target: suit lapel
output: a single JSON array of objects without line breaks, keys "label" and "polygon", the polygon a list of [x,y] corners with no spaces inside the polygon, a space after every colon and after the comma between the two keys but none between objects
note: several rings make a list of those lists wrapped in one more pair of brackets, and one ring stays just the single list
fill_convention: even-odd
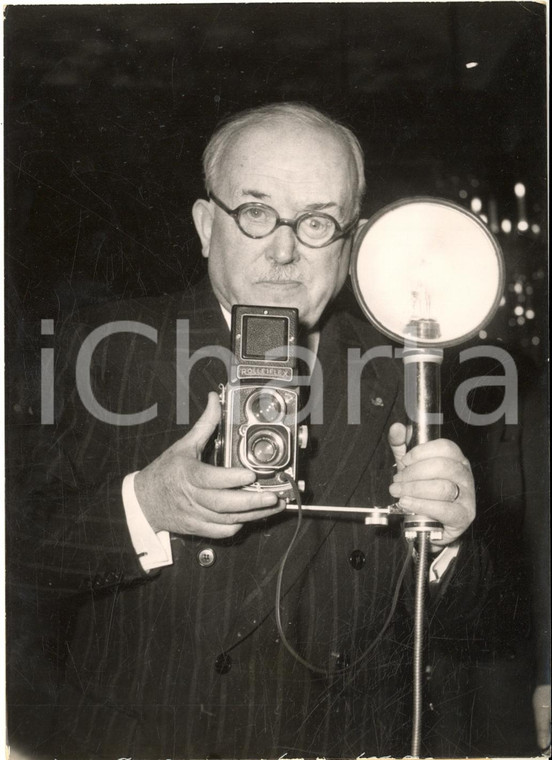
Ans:
[{"label": "suit lapel", "polygon": [[[212,390],[218,391],[220,385],[226,383],[227,371],[224,362],[214,356],[217,349],[230,349],[230,332],[224,318],[220,307],[207,280],[203,280],[196,288],[184,293],[163,330],[159,330],[160,340],[157,353],[151,364],[155,369],[156,379],[161,385],[170,402],[167,407],[170,418],[177,429],[176,420],[182,418],[182,409],[177,418],[175,406],[176,402],[189,404],[189,422],[193,425],[204,409],[207,401],[207,393]],[[194,361],[194,353],[208,347],[214,347],[213,355]],[[190,370],[188,384],[182,375]],[[181,384],[180,398],[176,393],[177,383]],[[182,355],[177,356],[177,346],[184,350]],[[191,369],[188,362],[194,362]],[[178,426],[179,434],[183,433]]]},{"label": "suit lapel", "polygon": [[388,419],[395,404],[398,390],[398,376],[390,359],[373,360],[367,363],[362,372],[360,386],[361,411],[360,416],[361,424],[348,423],[348,349],[360,348],[361,354],[379,344],[381,336],[366,325],[362,334],[357,337],[348,317],[336,315],[328,324],[321,338],[319,357],[323,370],[324,425],[312,425],[310,432],[317,452],[308,465],[308,476],[313,494],[313,503],[325,505],[345,505],[349,503],[361,477],[370,463],[375,451],[384,441],[387,427],[393,420]]}]

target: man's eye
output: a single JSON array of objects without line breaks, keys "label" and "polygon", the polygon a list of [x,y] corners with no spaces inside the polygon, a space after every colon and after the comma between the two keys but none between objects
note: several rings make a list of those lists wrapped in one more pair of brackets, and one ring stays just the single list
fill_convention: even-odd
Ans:
[{"label": "man's eye", "polygon": [[311,217],[309,221],[310,223],[310,227],[315,230],[323,229],[327,225],[327,221],[322,219],[316,218]]},{"label": "man's eye", "polygon": [[334,225],[330,220],[323,217],[309,217],[306,221],[305,230],[308,235],[312,237],[322,237],[331,232],[333,233]]},{"label": "man's eye", "polygon": [[260,223],[267,222],[270,218],[268,213],[265,209],[257,207],[250,207],[242,211],[242,215],[243,219],[251,222],[255,222]]}]

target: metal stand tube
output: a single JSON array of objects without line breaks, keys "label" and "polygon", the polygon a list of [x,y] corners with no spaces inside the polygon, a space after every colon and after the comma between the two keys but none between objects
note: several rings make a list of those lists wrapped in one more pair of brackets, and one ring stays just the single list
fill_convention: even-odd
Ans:
[{"label": "metal stand tube", "polygon": [[438,438],[440,434],[440,401],[441,395],[440,368],[443,358],[443,349],[431,349],[405,348],[403,353],[406,411],[411,421],[412,435],[409,444],[410,448],[422,443]]},{"label": "metal stand tube", "polygon": [[427,532],[421,532],[418,538],[418,562],[416,574],[415,608],[414,613],[413,673],[413,710],[411,752],[412,757],[419,758],[422,728],[423,690],[423,667],[424,611],[425,593],[428,563],[428,550],[429,538]]},{"label": "metal stand tube", "polygon": [[[405,370],[405,401],[407,413],[411,421],[412,433],[409,443],[409,448],[440,437],[440,368],[443,358],[443,350],[436,348],[419,348],[415,347],[405,347],[403,354]],[[418,557],[414,619],[413,670],[413,708],[411,753],[412,757],[419,757],[422,731],[423,681],[424,606],[428,567],[429,539],[441,537],[441,526],[436,521],[415,515],[406,515],[404,522],[405,538],[417,538]]]}]

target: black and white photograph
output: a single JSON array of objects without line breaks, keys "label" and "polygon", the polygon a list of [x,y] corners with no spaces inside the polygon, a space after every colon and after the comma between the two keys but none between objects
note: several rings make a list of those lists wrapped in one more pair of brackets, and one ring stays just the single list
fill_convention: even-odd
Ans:
[{"label": "black and white photograph", "polygon": [[390,758],[550,758],[550,572],[547,173],[547,4],[533,0],[389,2],[7,4],[4,9],[5,659],[5,737],[10,760],[260,760]]}]

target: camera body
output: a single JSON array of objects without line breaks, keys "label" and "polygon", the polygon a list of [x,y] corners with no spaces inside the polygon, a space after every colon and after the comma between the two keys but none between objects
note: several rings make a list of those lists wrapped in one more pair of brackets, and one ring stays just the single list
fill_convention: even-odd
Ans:
[{"label": "camera body", "polygon": [[221,387],[222,419],[215,445],[216,463],[227,467],[242,466],[254,471],[258,478],[253,485],[244,487],[249,490],[270,490],[285,498],[290,498],[292,486],[281,474],[286,473],[296,480],[298,447],[306,447],[306,426],[298,426],[299,394],[296,375],[296,361],[294,349],[297,340],[298,324],[298,310],[291,308],[235,305],[232,310],[232,360],[228,385]]}]

